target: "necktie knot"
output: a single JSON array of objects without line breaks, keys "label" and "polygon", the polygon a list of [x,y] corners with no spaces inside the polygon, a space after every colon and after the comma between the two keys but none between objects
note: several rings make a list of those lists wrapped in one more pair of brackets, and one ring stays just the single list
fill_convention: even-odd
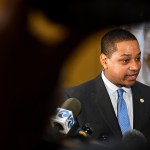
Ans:
[{"label": "necktie knot", "polygon": [[123,94],[124,90],[122,89],[118,89],[117,92],[119,97],[123,97]]}]

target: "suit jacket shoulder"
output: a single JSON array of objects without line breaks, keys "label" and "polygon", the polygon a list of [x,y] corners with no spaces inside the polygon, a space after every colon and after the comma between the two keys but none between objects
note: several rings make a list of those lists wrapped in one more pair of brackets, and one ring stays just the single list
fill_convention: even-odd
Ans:
[{"label": "suit jacket shoulder", "polygon": [[67,89],[65,93],[67,97],[74,96],[80,100],[80,98],[84,97],[88,97],[91,92],[96,90],[96,87],[99,81],[99,76],[95,78],[79,85],[71,88]]},{"label": "suit jacket shoulder", "polygon": [[116,116],[111,102],[110,98],[103,81],[101,77],[101,75],[99,75],[99,76],[94,79],[93,79],[78,86],[68,89],[65,93],[66,97],[68,98],[73,97],[78,99],[81,103],[81,111],[78,117],[78,120],[81,127],[87,123],[91,124],[90,125],[94,130],[92,136],[93,138],[101,140],[102,139],[108,140],[111,137],[121,138],[121,133]]}]

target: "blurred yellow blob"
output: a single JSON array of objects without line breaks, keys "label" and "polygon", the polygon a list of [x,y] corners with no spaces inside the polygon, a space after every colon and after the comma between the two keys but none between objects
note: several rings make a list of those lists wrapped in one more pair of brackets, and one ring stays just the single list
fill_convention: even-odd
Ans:
[{"label": "blurred yellow blob", "polygon": [[30,31],[33,36],[46,44],[57,44],[64,40],[68,35],[69,34],[69,30],[65,27],[61,25],[54,22],[53,22],[49,19],[41,12],[37,11],[32,11],[34,12],[30,12],[28,18],[28,26]]}]

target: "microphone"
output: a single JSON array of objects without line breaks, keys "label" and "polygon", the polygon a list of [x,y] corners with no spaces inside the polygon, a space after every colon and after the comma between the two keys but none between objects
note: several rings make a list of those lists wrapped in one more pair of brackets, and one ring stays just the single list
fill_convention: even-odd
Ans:
[{"label": "microphone", "polygon": [[59,131],[60,133],[67,134],[76,122],[75,118],[77,117],[81,109],[81,105],[80,101],[75,98],[70,98],[66,100],[60,108],[57,108],[56,113],[56,115],[52,116],[51,121],[51,123],[52,127],[53,127]]},{"label": "microphone", "polygon": [[147,140],[143,133],[138,130],[134,129],[130,131],[128,131],[126,132],[123,137],[122,140],[125,142],[132,141],[130,142],[135,141],[142,143],[148,142],[147,141]]},{"label": "microphone", "polygon": [[147,140],[143,133],[142,133],[139,131],[135,129],[134,129],[130,131],[127,131],[124,135],[122,139],[122,143],[123,143],[125,147],[132,149],[136,149],[140,147],[142,147],[147,144]]}]

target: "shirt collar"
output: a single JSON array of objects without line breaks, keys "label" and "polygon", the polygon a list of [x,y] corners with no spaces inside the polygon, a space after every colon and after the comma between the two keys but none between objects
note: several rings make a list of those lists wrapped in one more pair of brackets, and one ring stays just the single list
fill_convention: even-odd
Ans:
[{"label": "shirt collar", "polygon": [[[101,74],[101,75],[105,85],[110,91],[112,94],[116,92],[119,88],[120,87],[118,87],[108,80],[104,74],[103,70]],[[122,87],[122,88],[127,94],[131,93],[131,88],[129,87]]]}]

